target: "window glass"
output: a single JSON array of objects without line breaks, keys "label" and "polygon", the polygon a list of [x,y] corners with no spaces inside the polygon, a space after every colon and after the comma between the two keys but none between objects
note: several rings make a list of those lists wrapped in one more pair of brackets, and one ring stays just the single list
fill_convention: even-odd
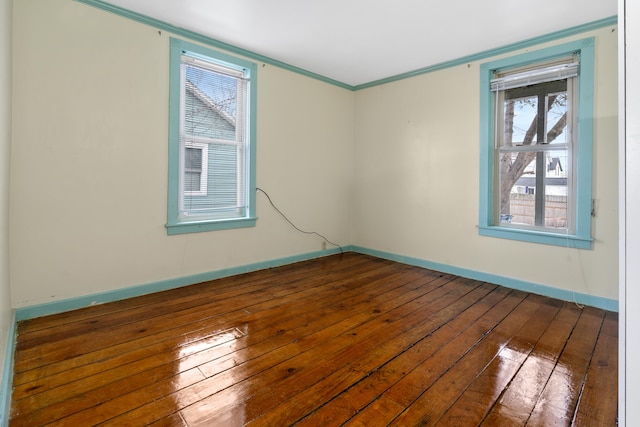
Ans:
[{"label": "window glass", "polygon": [[[513,146],[528,145],[535,143],[537,135],[537,127],[531,128],[532,124],[532,120],[535,116],[538,108],[537,103],[538,99],[534,96],[522,98],[508,99],[503,102],[504,125],[504,136],[502,146]],[[528,137],[529,141],[524,140]]]},{"label": "window glass", "polygon": [[[202,174],[201,161],[201,157],[198,162],[193,161],[193,159],[186,164],[185,169],[185,179],[184,192],[193,192],[200,191],[200,186]],[[187,149],[187,155],[189,151],[195,151],[201,153],[202,150],[192,149]]]}]

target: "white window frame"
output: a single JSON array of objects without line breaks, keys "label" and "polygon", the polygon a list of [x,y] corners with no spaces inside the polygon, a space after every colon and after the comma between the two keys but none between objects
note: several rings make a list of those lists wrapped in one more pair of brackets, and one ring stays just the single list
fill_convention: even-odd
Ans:
[{"label": "white window frame", "polygon": [[[205,143],[200,143],[187,140],[185,142],[184,149],[191,148],[200,149],[202,152],[202,157],[200,173],[200,177],[199,190],[195,191],[184,191],[184,194],[192,196],[207,196],[208,176],[208,158],[209,144]],[[187,172],[184,162],[179,162],[183,169],[181,176],[183,180]],[[184,182],[181,183],[181,188],[184,188]]]},{"label": "white window frame", "polygon": [[[548,228],[543,225],[537,225],[515,224],[510,221],[503,222],[500,210],[501,200],[501,189],[500,174],[497,166],[495,172],[495,185],[498,191],[494,191],[494,202],[495,206],[493,222],[502,227],[519,228],[554,233],[562,232],[573,234],[575,230],[575,169],[574,131],[576,124],[576,118],[574,105],[577,104],[577,80],[574,76],[566,79],[566,90],[568,106],[566,124],[567,142],[547,144],[546,139],[548,130],[545,116],[544,121],[544,142],[539,141],[539,135],[535,134],[538,141],[529,145],[519,145],[508,147],[504,145],[504,100],[506,93],[509,89],[496,91],[496,126],[498,130],[495,134],[496,146],[494,164],[499,165],[500,160],[504,154],[516,154],[521,152],[538,153],[547,153],[566,149],[567,159],[564,168],[570,170],[567,179],[567,228],[563,230],[559,228]],[[544,183],[540,186],[536,185],[535,211],[537,220],[543,220],[546,205],[545,196],[546,169],[542,176],[536,175],[539,179],[538,183]],[[548,84],[549,82],[535,84],[535,86]],[[543,91],[535,91],[539,96]],[[538,168],[536,164],[536,172]]]}]

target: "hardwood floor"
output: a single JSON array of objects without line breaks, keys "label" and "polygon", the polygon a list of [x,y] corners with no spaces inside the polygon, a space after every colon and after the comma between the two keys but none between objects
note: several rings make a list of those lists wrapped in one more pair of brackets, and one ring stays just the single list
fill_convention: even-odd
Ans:
[{"label": "hardwood floor", "polygon": [[359,254],[347,253],[22,322],[19,322],[10,426],[70,425],[181,426],[289,425],[308,426],[411,426],[415,425],[482,426],[614,426],[617,414],[617,313],[608,312]]}]

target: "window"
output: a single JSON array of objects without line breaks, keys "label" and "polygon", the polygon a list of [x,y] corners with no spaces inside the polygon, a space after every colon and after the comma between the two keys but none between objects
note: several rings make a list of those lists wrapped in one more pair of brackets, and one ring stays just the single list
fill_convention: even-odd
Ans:
[{"label": "window", "polygon": [[586,39],[488,63],[481,65],[481,121],[480,234],[489,236],[587,249],[591,247],[591,180],[593,92],[593,39]]},{"label": "window", "polygon": [[177,234],[251,226],[255,225],[255,92],[256,69],[255,64],[196,45],[171,38],[170,77],[169,177],[168,190],[168,215],[167,228],[169,234]]}]

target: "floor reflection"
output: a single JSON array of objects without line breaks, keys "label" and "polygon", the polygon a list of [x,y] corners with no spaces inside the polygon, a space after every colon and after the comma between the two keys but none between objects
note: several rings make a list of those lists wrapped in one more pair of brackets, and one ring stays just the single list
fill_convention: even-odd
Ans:
[{"label": "floor reflection", "polygon": [[245,395],[240,388],[231,386],[245,379],[244,375],[236,374],[235,367],[240,363],[233,354],[247,345],[246,340],[249,330],[248,324],[244,324],[238,327],[221,331],[198,340],[190,342],[182,346],[180,350],[180,362],[177,368],[179,372],[195,368],[199,370],[206,379],[195,385],[185,392],[179,394],[180,398],[175,401],[182,418],[188,425],[210,425],[239,426],[244,425],[246,420],[244,399]]},{"label": "floor reflection", "polygon": [[[496,359],[497,365],[493,387],[490,393],[501,397],[496,408],[502,415],[514,421],[523,422],[529,421],[534,425],[556,425],[561,420],[569,418],[575,407],[580,391],[574,382],[572,371],[556,360],[523,350],[519,350],[511,347],[505,347],[498,355]],[[505,389],[505,384],[509,384],[508,389],[500,396],[501,392]]]},{"label": "floor reflection", "polygon": [[[234,343],[238,339],[246,335],[248,329],[248,325],[244,325],[240,328],[232,328],[209,335],[196,341],[190,340],[192,341],[180,345],[179,356],[181,358],[215,347],[228,342]],[[235,351],[235,344],[233,351]]]}]

